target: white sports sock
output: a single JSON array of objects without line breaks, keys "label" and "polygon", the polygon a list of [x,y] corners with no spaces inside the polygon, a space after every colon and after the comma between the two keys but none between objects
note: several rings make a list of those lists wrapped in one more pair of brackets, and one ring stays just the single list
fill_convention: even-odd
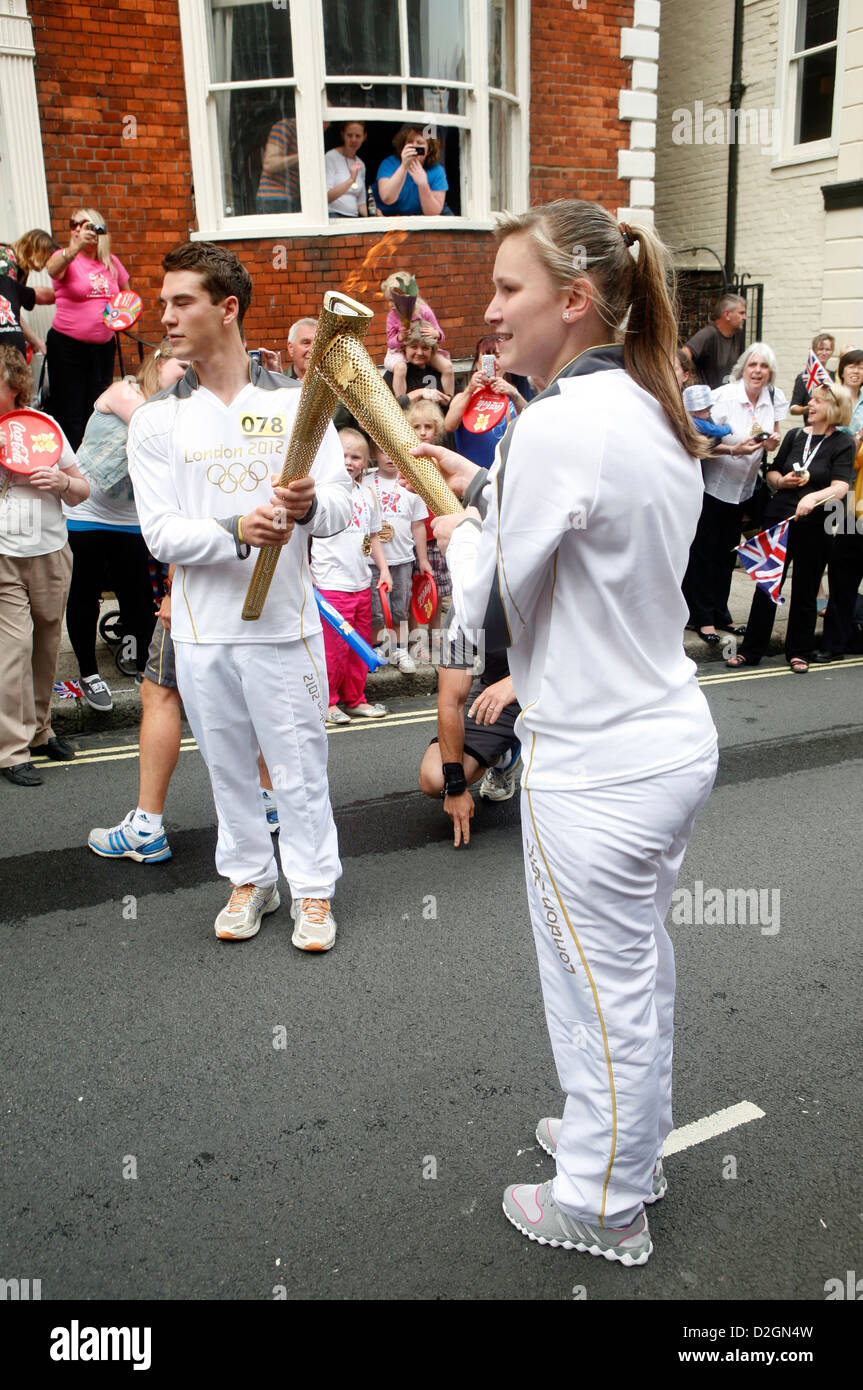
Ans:
[{"label": "white sports sock", "polygon": [[143,811],[138,807],[135,812],[132,823],[133,830],[139,834],[147,834],[156,833],[162,829],[163,819],[162,815]]}]

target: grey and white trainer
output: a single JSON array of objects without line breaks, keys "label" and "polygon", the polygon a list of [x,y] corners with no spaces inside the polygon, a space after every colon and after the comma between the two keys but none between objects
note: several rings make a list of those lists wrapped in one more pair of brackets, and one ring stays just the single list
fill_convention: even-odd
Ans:
[{"label": "grey and white trainer", "polygon": [[504,767],[492,766],[487,769],[480,783],[479,790],[479,795],[481,799],[500,802],[511,799],[515,792],[517,775],[523,765],[520,753],[509,766]]},{"label": "grey and white trainer", "polygon": [[275,884],[259,887],[252,884],[232,885],[231,899],[215,919],[215,933],[221,940],[244,940],[255,936],[260,929],[262,917],[277,910],[280,905],[280,897]]},{"label": "grey and white trainer", "polygon": [[[547,1117],[540,1120],[536,1128],[536,1137],[540,1145],[550,1156],[555,1157],[562,1123],[561,1118]],[[644,1199],[646,1203],[652,1204],[660,1200],[665,1196],[668,1185],[663,1169],[662,1157],[659,1157],[653,1171],[652,1193]]]},{"label": "grey and white trainer", "polygon": [[292,901],[291,914],[295,924],[292,936],[292,944],[299,949],[311,952],[322,952],[330,950],[334,944],[336,935],[336,924],[331,911],[329,900],[305,898]]},{"label": "grey and white trainer", "polygon": [[100,712],[110,712],[113,708],[113,700],[110,688],[98,673],[79,679],[79,684],[83,697],[92,708]]},{"label": "grey and white trainer", "polygon": [[541,1244],[589,1253],[622,1263],[628,1267],[645,1264],[653,1250],[646,1214],[643,1210],[624,1228],[597,1227],[578,1220],[564,1212],[555,1202],[551,1192],[553,1183],[551,1179],[542,1185],[522,1184],[505,1189],[503,1209],[508,1220],[525,1236]]}]

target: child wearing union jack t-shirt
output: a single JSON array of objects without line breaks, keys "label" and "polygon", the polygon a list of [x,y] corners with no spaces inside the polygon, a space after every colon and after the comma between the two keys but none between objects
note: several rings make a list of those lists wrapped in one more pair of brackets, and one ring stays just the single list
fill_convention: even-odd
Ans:
[{"label": "child wearing union jack t-shirt", "polygon": [[[374,454],[378,470],[371,481],[380,507],[382,549],[392,576],[390,603],[393,628],[398,636],[398,644],[390,659],[405,673],[415,673],[416,665],[406,646],[411,585],[415,558],[418,570],[424,574],[432,574],[427,552],[426,525],[428,509],[419,497],[399,484],[396,464],[377,446]],[[378,574],[376,557],[372,553],[372,620],[377,640],[381,640],[386,627],[377,594]]]},{"label": "child wearing union jack t-shirt", "polygon": [[[380,509],[373,489],[361,481],[369,460],[368,444],[362,434],[351,428],[338,432],[344,452],[346,469],[353,480],[351,519],[346,530],[333,536],[313,538],[311,548],[311,569],[313,581],[323,596],[356,630],[369,643],[371,638],[371,581],[367,561],[369,555],[375,560],[386,588],[392,588],[392,579],[380,541],[381,522]],[[387,712],[383,705],[368,703],[365,693],[366,664],[329,625],[324,625],[324,640],[329,686],[327,723],[349,723],[351,717],[380,718]]]}]

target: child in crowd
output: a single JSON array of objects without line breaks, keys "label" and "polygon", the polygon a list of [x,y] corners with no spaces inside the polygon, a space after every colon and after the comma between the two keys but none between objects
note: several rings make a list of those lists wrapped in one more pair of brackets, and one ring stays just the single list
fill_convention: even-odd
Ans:
[{"label": "child in crowd", "polygon": [[[381,536],[383,555],[391,573],[390,600],[392,621],[400,642],[408,627],[409,606],[415,553],[419,571],[424,574],[432,574],[427,554],[426,525],[428,510],[420,497],[404,488],[398,481],[397,467],[379,447],[375,446],[375,460],[378,470],[372,481],[381,516]],[[372,622],[376,642],[380,642],[387,629],[378,595],[379,563],[377,556],[372,551]],[[409,674],[416,672],[416,665],[405,645],[399,645],[390,657],[402,672]]]},{"label": "child in crowd", "polygon": [[[381,526],[380,511],[373,489],[361,481],[369,462],[368,442],[359,431],[346,428],[339,431],[347,471],[353,480],[352,497],[352,518],[346,530],[330,537],[314,537],[311,544],[311,570],[313,582],[327,601],[334,606],[368,643],[371,638],[370,580],[367,557],[370,553],[387,588],[392,588],[392,579],[380,539]],[[327,723],[349,724],[351,717],[382,718],[388,712],[382,704],[369,704],[364,693],[368,671],[364,662],[328,624],[324,623],[323,630],[329,688]],[[340,701],[344,702],[348,713],[340,707]]]},{"label": "child in crowd", "polygon": [[708,385],[701,384],[684,387],[682,394],[685,408],[692,418],[696,428],[705,438],[713,452],[728,452],[718,447],[726,435],[732,434],[731,426],[715,423],[711,418],[712,393]]},{"label": "child in crowd", "polygon": [[[408,330],[393,302],[393,291],[398,292],[401,286],[406,284],[413,278],[407,271],[396,271],[381,283],[381,293],[390,306],[386,321],[386,329],[388,350],[384,364],[385,370],[393,372],[392,393],[397,397],[406,394],[407,363],[403,347]],[[411,323],[424,320],[436,330],[438,337],[438,346],[430,358],[430,365],[441,375],[443,393],[452,396],[454,388],[454,374],[450,355],[439,346],[444,340],[444,333],[431,307],[417,294]]]},{"label": "child in crowd", "polygon": [[[425,524],[429,567],[436,584],[438,599],[438,605],[429,626],[430,630],[441,628],[443,617],[448,613],[452,603],[452,584],[449,570],[431,530],[430,520],[427,516]],[[421,400],[412,403],[404,413],[422,443],[445,445],[447,441],[443,412],[437,404],[431,401]]]}]

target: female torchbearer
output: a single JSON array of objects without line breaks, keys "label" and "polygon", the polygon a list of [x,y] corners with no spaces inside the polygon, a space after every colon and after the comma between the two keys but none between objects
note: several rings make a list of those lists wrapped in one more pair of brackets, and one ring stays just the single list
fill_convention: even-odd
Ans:
[{"label": "female torchbearer", "polygon": [[558,1161],[555,1180],[506,1190],[504,1212],[525,1236],[639,1265],[653,1251],[644,1206],[663,1195],[662,1144],[670,1130],[674,970],[672,945],[663,925],[693,823],[712,786],[717,764],[716,731],[681,641],[687,613],[680,586],[703,499],[698,444],[685,415],[674,371],[676,336],[664,247],[650,231],[619,224],[598,204],[562,200],[501,221],[494,275],[495,295],[484,317],[500,342],[500,368],[549,383],[502,440],[490,476],[452,453],[424,446],[474,510],[435,522],[437,539],[447,542],[457,613],[465,626],[486,626],[486,646],[508,647],[523,747],[522,816],[527,888],[551,1041],[566,1102],[563,1120],[541,1121],[537,1136]]}]

